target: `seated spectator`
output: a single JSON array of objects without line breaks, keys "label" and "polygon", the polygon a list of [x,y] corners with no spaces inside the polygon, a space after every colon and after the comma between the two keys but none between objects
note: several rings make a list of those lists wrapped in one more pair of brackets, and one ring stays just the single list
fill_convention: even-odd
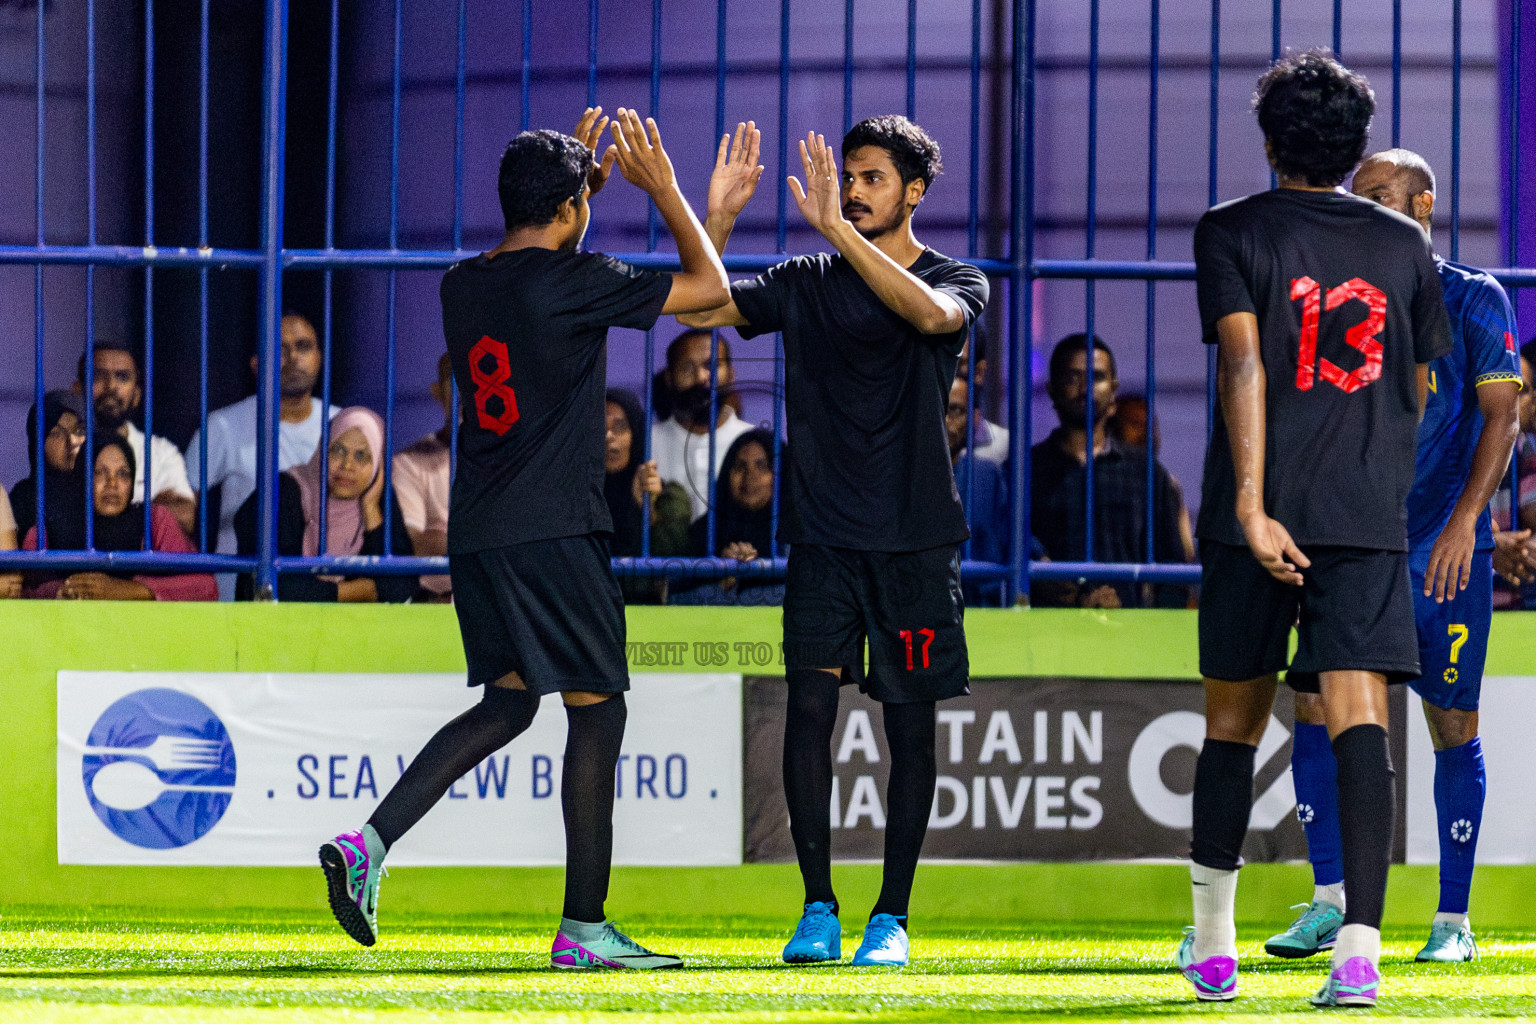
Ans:
[{"label": "seated spectator", "polygon": [[[988,364],[984,355],[976,360],[974,379],[978,402],[978,414],[974,419],[974,435],[966,446],[981,460],[1002,464],[1007,461],[1010,448],[1010,435],[1007,429],[986,419],[980,412],[980,398],[985,392]],[[969,377],[968,363],[971,340],[967,339],[962,347],[957,368],[957,379],[967,381]],[[985,351],[985,335],[979,325],[975,332],[978,348]]]},{"label": "seated spectator", "polygon": [[[1050,359],[1049,392],[1061,425],[1032,449],[1031,528],[1052,561],[1085,561],[1086,548],[1085,480],[1088,469],[1087,399],[1090,377],[1087,368],[1086,335],[1074,333],[1057,344]],[[1094,558],[1102,562],[1147,563],[1146,545],[1146,459],[1153,458],[1148,449],[1124,445],[1107,430],[1106,422],[1115,413],[1118,384],[1113,354],[1101,339],[1094,337],[1093,398]],[[1140,585],[1088,582],[1039,581],[1032,586],[1032,603],[1043,606],[1132,607],[1153,603],[1160,607],[1185,607],[1189,595],[1185,586],[1153,586],[1150,601]],[[1181,500],[1170,473],[1154,460],[1153,507],[1155,561],[1177,563],[1191,559],[1180,530]]]},{"label": "seated spectator", "polygon": [[[691,511],[684,489],[678,483],[662,483],[655,461],[643,462],[643,443],[639,430],[644,424],[643,410],[632,392],[616,388],[607,390],[605,421],[605,497],[613,523],[612,554],[616,557],[639,557],[642,550],[642,513],[645,495],[650,495],[651,517],[650,553],[654,557],[675,557],[689,554],[689,526]],[[626,604],[663,603],[669,586],[668,580],[629,578],[620,581]]]},{"label": "seated spectator", "polygon": [[[713,548],[709,544],[709,516],[698,518],[690,528],[690,554],[698,557],[714,556],[746,562],[770,558],[773,550],[773,497],[776,483],[773,468],[773,434],[756,427],[739,436],[728,449],[715,489]],[[758,605],[783,604],[784,583],[729,577],[692,588],[669,598],[670,604],[743,604]],[[780,448],[781,465],[788,456],[787,449]]]},{"label": "seated spectator", "polygon": [[[693,329],[678,336],[667,348],[667,371],[673,415],[653,428],[651,450],[663,482],[681,484],[689,499],[692,519],[698,519],[706,511],[710,489],[709,435],[711,331]],[[739,418],[731,400],[735,377],[728,343],[720,336],[716,369],[715,471],[717,479],[729,446],[752,426]]]},{"label": "seated spectator", "polygon": [[1508,478],[1495,494],[1490,504],[1495,534],[1494,566],[1501,580],[1495,580],[1494,605],[1496,609],[1536,608],[1536,534],[1531,533],[1536,526],[1536,339],[1531,339],[1520,349],[1520,360],[1523,384],[1518,407],[1520,432],[1513,460],[1513,473],[1519,480],[1519,522],[1513,522],[1511,515],[1511,486]]},{"label": "seated spectator", "polygon": [[[384,425],[379,415],[363,407],[352,407],[339,412],[332,421],[329,452],[316,452],[308,462],[279,474],[277,518],[277,554],[287,556],[379,556],[384,554],[383,483]],[[278,600],[315,602],[402,603],[410,600],[419,586],[416,577],[395,575],[316,576],[308,574],[284,574],[278,582]],[[235,526],[239,554],[256,553],[257,495],[253,493],[236,513]],[[412,555],[411,543],[397,504],[393,506],[391,555]],[[242,577],[238,589],[240,599],[250,599],[253,589],[249,577]],[[326,508],[326,537],[320,535],[319,510],[323,500]]]},{"label": "seated spectator", "polygon": [[[153,499],[145,498],[145,436],[133,420],[143,405],[142,376],[138,359],[125,345],[99,341],[93,349],[93,396],[96,432],[124,436],[136,458],[135,502],[150,500],[170,510],[184,532],[191,535],[196,527],[197,499],[189,480],[182,453],[170,440],[157,435],[151,439],[149,470],[153,477],[148,492]],[[85,365],[81,356],[75,390],[84,395]]]},{"label": "seated spectator", "polygon": [[[446,352],[439,359],[436,379],[429,390],[444,410],[444,427],[422,437],[394,456],[392,480],[396,501],[410,537],[413,553],[420,557],[443,556],[447,554],[448,517],[451,471],[451,435],[454,406],[451,360]],[[452,599],[451,577],[446,574],[421,576],[419,600],[442,604]]]},{"label": "seated spectator", "polygon": [[[115,433],[97,436],[90,488],[94,505],[93,546],[98,552],[145,550],[143,505],[132,500],[136,475],[136,457],[127,439]],[[162,574],[117,572],[84,572],[69,574],[34,573],[30,597],[45,598],[107,600],[216,601],[217,589],[211,573]],[[58,497],[57,509],[51,493],[45,513],[49,547],[67,550],[86,549],[83,487],[65,486]],[[152,504],[149,551],[190,554],[197,551],[168,508]],[[37,550],[37,530],[35,526],[26,534],[25,549]]]},{"label": "seated spectator", "polygon": [[[1146,399],[1139,395],[1119,395],[1116,399],[1116,411],[1106,422],[1109,433],[1127,447],[1146,449],[1150,432],[1152,453],[1155,458],[1160,458],[1161,437],[1159,425],[1153,421],[1149,426],[1149,407]],[[1196,546],[1191,519],[1184,502],[1182,484],[1169,475],[1179,506],[1179,531],[1186,562],[1196,561]]]},{"label": "seated spectator", "polygon": [[[187,479],[194,489],[201,487],[202,449],[207,446],[208,491],[218,488],[216,552],[234,554],[237,548],[233,522],[235,513],[255,489],[257,473],[257,395],[252,396],[209,413],[205,429],[194,433],[186,454]],[[320,378],[323,356],[317,333],[309,320],[299,313],[286,312],[281,319],[280,394],[278,469],[282,471],[310,460],[319,444],[325,409],[321,400],[312,396]],[[235,573],[218,573],[221,600],[234,599]],[[254,355],[249,362],[253,376],[259,373],[259,361]],[[327,411],[333,416],[336,410],[333,406]]]},{"label": "seated spectator", "polygon": [[[1010,526],[1008,518],[1008,491],[1002,468],[997,463],[973,456],[966,448],[967,439],[973,436],[969,429],[972,415],[967,382],[958,376],[952,383],[945,420],[956,488],[965,509],[970,532],[969,553],[962,556],[972,561],[1007,563]],[[1005,592],[1004,580],[983,583],[963,582],[966,604],[999,604]]]},{"label": "seated spectator", "polygon": [[[50,506],[67,479],[75,489],[71,497],[77,507],[83,504],[83,478],[72,475],[85,440],[84,409],[82,397],[69,391],[52,391],[44,396],[43,439],[45,500]],[[28,412],[26,424],[28,459],[32,474],[15,485],[10,496],[19,536],[23,537],[35,525],[38,474],[37,459],[37,410],[35,404]],[[50,537],[48,547],[58,547]]]},{"label": "seated spectator", "polygon": [[[4,488],[0,486],[0,551],[16,550],[17,546],[17,526],[8,496]],[[22,591],[22,574],[13,572],[0,572],[0,600],[19,597]]]}]

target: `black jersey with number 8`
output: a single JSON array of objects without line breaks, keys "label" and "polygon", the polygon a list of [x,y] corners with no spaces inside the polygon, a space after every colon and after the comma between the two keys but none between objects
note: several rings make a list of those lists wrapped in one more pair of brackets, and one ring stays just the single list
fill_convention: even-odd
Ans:
[{"label": "black jersey with number 8", "polygon": [[[1452,337],[1431,247],[1417,223],[1377,204],[1345,193],[1277,189],[1213,207],[1200,220],[1195,235],[1197,290],[1204,342],[1217,342],[1216,322],[1233,313],[1255,314],[1266,381],[1265,512],[1285,526],[1299,545],[1332,545],[1398,551],[1407,550],[1405,500],[1413,482],[1418,408],[1416,367],[1450,351]],[[1235,476],[1227,432],[1218,406],[1205,464],[1198,536],[1235,546],[1246,543],[1235,514]]]}]

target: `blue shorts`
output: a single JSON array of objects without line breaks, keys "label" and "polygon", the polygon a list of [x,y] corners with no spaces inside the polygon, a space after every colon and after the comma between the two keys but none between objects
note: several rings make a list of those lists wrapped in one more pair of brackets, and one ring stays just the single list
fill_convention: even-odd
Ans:
[{"label": "blue shorts", "polygon": [[1486,549],[1474,552],[1467,590],[1456,592],[1455,598],[1440,604],[1423,594],[1425,570],[1429,559],[1429,550],[1411,552],[1410,569],[1422,676],[1408,684],[1427,702],[1442,709],[1478,710],[1492,615],[1492,552]]}]

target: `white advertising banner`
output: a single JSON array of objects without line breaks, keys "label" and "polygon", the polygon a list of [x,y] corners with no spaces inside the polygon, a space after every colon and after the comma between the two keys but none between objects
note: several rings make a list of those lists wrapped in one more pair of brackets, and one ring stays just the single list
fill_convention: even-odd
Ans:
[{"label": "white advertising banner", "polygon": [[[313,866],[320,843],[340,832],[360,827],[433,732],[480,698],[459,675],[118,672],[59,672],[57,684],[57,851],[60,864]],[[734,865],[742,862],[742,678],[736,674],[636,674],[627,698],[628,720],[616,782],[614,857],[620,865]],[[559,696],[548,696],[529,730],[456,782],[442,800],[391,852],[392,865],[559,865],[565,863],[560,784],[566,722]]]},{"label": "white advertising banner", "polygon": [[[1536,789],[1530,782],[1536,775],[1536,746],[1531,739],[1532,723],[1536,723],[1536,677],[1485,677],[1482,683],[1479,728],[1487,775],[1486,803],[1475,857],[1479,864],[1536,864]],[[1439,828],[1434,800],[1435,755],[1417,698],[1409,701],[1408,754],[1407,863],[1434,864],[1439,862]],[[1470,823],[1451,822],[1451,841],[1470,840]]]}]

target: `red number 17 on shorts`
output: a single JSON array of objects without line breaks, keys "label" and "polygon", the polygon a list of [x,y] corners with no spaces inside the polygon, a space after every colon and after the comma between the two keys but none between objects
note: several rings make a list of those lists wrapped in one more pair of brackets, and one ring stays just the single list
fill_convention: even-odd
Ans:
[{"label": "red number 17 on shorts", "polygon": [[[917,635],[924,638],[921,647],[921,668],[930,668],[929,653],[929,648],[935,637],[934,630],[927,628],[922,628],[916,631]],[[900,630],[899,635],[905,644],[906,664],[906,669],[910,671],[914,670],[914,635],[912,630]]]}]

